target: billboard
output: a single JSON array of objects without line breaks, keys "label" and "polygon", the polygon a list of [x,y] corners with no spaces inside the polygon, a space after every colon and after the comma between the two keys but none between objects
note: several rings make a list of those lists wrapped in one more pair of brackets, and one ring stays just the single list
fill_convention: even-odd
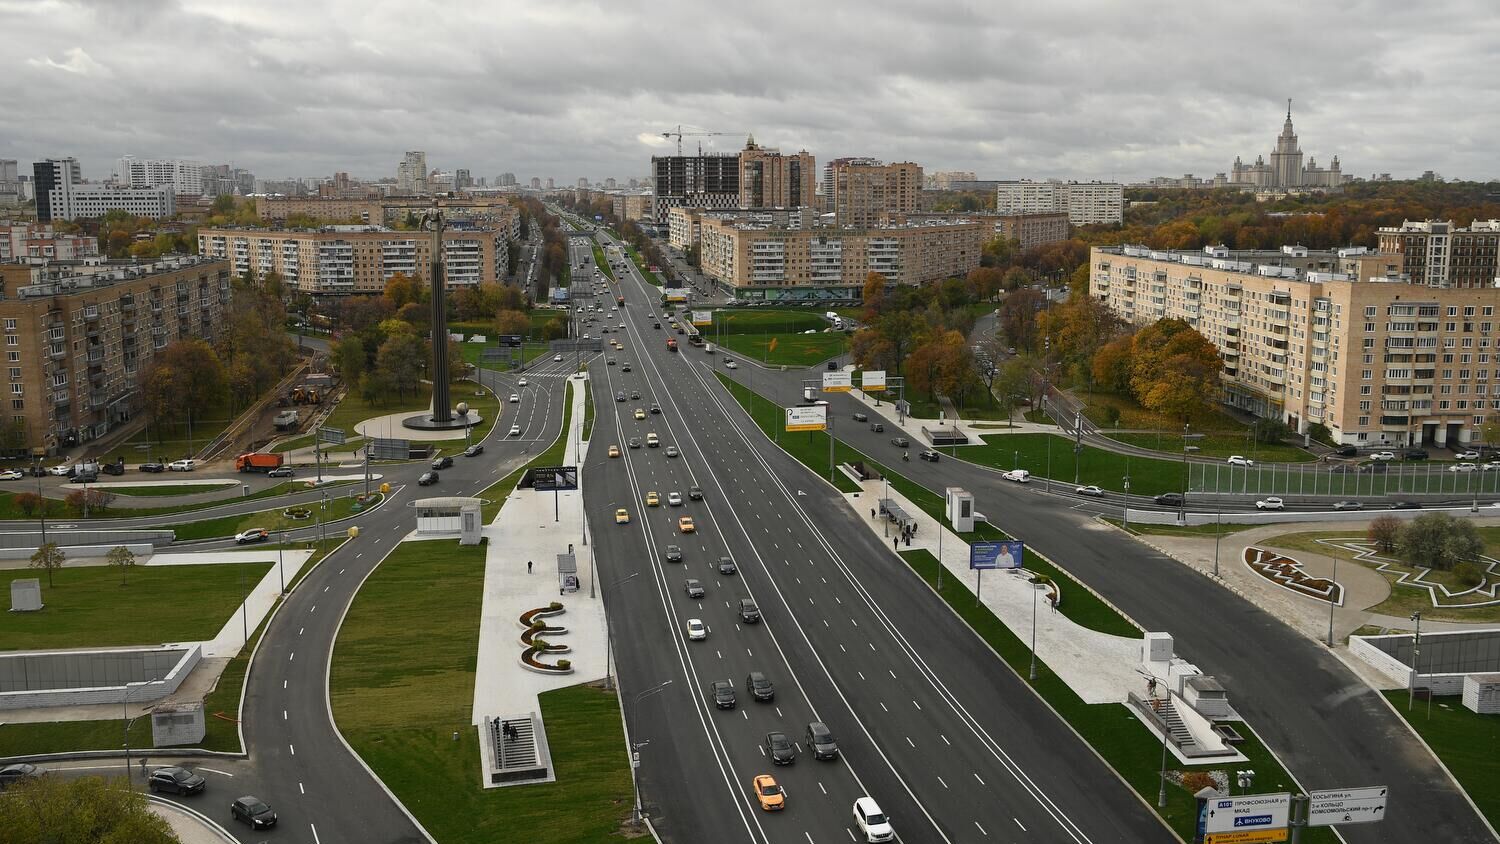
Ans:
[{"label": "billboard", "polygon": [[693,310],[691,322],[695,326],[707,326],[712,324],[713,318],[713,311],[709,310]]},{"label": "billboard", "polygon": [[497,339],[498,343],[503,346],[514,347],[521,346],[523,339],[521,335],[499,335]]},{"label": "billboard", "polygon": [[826,405],[814,405],[812,406],[795,406],[785,408],[786,421],[784,430],[791,431],[820,431],[826,429]]},{"label": "billboard", "polygon": [[841,370],[840,371],[824,372],[822,376],[822,391],[827,392],[849,392],[852,388],[852,376],[849,371]]},{"label": "billboard", "polygon": [[570,490],[577,489],[577,466],[554,466],[552,467],[536,467],[528,469],[521,483],[522,487],[530,486],[533,490],[540,491]]},{"label": "billboard", "polygon": [[337,444],[344,444],[346,441],[346,429],[327,427],[320,427],[318,430],[318,440],[322,442],[327,442]]},{"label": "billboard", "polygon": [[1009,541],[991,541],[975,542],[970,544],[970,570],[1017,569],[1021,567],[1024,553],[1024,542],[1011,540]]},{"label": "billboard", "polygon": [[886,388],[886,372],[883,370],[867,370],[862,373],[862,379],[861,389],[866,392],[877,391],[884,391]]}]

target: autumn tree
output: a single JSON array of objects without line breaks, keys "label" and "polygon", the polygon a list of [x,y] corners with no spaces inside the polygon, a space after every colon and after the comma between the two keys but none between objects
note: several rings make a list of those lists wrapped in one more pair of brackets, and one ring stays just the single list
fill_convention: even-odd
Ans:
[{"label": "autumn tree", "polygon": [[1367,527],[1367,539],[1374,544],[1380,551],[1389,553],[1395,549],[1399,540],[1403,525],[1401,520],[1391,515],[1382,515],[1371,520]]},{"label": "autumn tree", "polygon": [[177,844],[181,841],[165,819],[149,809],[146,794],[131,789],[121,778],[105,779],[95,776],[71,778],[54,775],[27,779],[6,789],[6,822],[0,830],[0,842],[98,842],[102,844]]},{"label": "autumn tree", "polygon": [[494,314],[494,329],[496,334],[502,336],[513,335],[525,338],[530,334],[531,322],[527,314],[519,310],[509,309],[501,309]]},{"label": "autumn tree", "polygon": [[1132,351],[1133,347],[1133,338],[1129,336],[1121,336],[1101,347],[1095,354],[1091,362],[1092,381],[1095,386],[1106,391],[1124,395],[1130,392],[1133,367]]},{"label": "autumn tree", "polygon": [[122,579],[122,586],[126,584],[126,576],[129,568],[136,564],[136,555],[127,546],[116,546],[107,553],[106,559],[108,564],[120,568]]},{"label": "autumn tree", "polygon": [[53,572],[62,567],[66,559],[65,551],[55,542],[49,542],[42,545],[31,555],[29,564],[31,568],[36,568],[46,570],[49,588],[53,587]]},{"label": "autumn tree", "polygon": [[158,435],[163,436],[166,424],[174,424],[184,417],[190,426],[206,412],[219,406],[226,396],[228,381],[225,367],[212,347],[204,340],[189,337],[175,341],[152,357],[143,379],[143,390],[148,408],[157,424]]},{"label": "autumn tree", "polygon": [[971,298],[976,301],[991,301],[996,297],[1004,285],[1005,273],[997,268],[981,266],[969,272],[965,279]]},{"label": "autumn tree", "polygon": [[421,281],[417,278],[407,274],[398,272],[392,275],[386,282],[384,290],[384,298],[388,300],[393,310],[398,310],[405,304],[422,301],[424,291]]},{"label": "autumn tree", "polygon": [[38,493],[28,491],[16,494],[13,499],[15,505],[23,515],[29,518],[43,511],[46,506],[46,499]]},{"label": "autumn tree", "polygon": [[1123,324],[1104,303],[1094,297],[1086,295],[1079,296],[1074,295],[1062,304],[1041,313],[1038,318],[1040,334],[1046,339],[1050,353],[1070,369],[1091,375],[1090,365],[1097,352],[1123,329]]},{"label": "autumn tree", "polygon": [[115,499],[115,494],[110,492],[106,489],[98,487],[91,487],[82,489],[75,489],[66,494],[64,499],[65,503],[75,514],[82,515],[89,513],[99,514],[107,510]]},{"label": "autumn tree", "polygon": [[1147,409],[1187,422],[1216,399],[1219,392],[1219,375],[1222,365],[1217,349],[1206,337],[1181,319],[1162,319],[1138,332],[1133,338],[1131,388],[1138,402]]},{"label": "autumn tree", "polygon": [[404,399],[408,393],[416,394],[428,354],[425,342],[413,332],[398,332],[392,334],[377,351],[376,368],[381,374],[381,382],[396,392],[398,399]]},{"label": "autumn tree", "polygon": [[1038,327],[1038,312],[1045,300],[1042,292],[1029,288],[1024,288],[1008,294],[1000,307],[999,319],[1001,330],[1013,346],[1030,351],[1035,349],[1039,338]]},{"label": "autumn tree", "polygon": [[867,323],[873,320],[876,315],[880,313],[885,296],[887,280],[880,272],[869,272],[866,277],[863,289],[863,302],[865,309],[865,319]]},{"label": "autumn tree", "polygon": [[368,361],[367,353],[362,340],[359,336],[353,334],[342,337],[331,345],[331,360],[344,382],[350,385],[357,384],[366,369]]}]

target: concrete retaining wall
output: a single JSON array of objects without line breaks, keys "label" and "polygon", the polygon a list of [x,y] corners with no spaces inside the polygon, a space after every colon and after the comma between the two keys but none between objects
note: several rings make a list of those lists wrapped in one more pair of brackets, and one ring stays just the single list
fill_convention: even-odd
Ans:
[{"label": "concrete retaining wall", "polygon": [[[170,545],[175,539],[174,531],[149,529],[133,530],[118,530],[57,529],[49,528],[46,533],[46,540],[67,548],[71,546],[101,546],[111,548],[121,544],[157,546]],[[43,543],[40,530],[30,531],[0,531],[0,549],[25,549],[28,555]]]},{"label": "concrete retaining wall", "polygon": [[1410,682],[1410,670],[1408,666],[1370,642],[1369,637],[1359,636],[1351,636],[1349,640],[1350,653],[1373,667],[1378,671],[1403,687]]},{"label": "concrete retaining wall", "polygon": [[130,649],[0,654],[0,710],[36,707],[69,706],[103,703],[118,703],[128,698],[131,702],[158,700],[173,693],[202,658],[200,645]]},{"label": "concrete retaining wall", "polygon": [[[1187,525],[1211,525],[1222,519],[1223,524],[1265,524],[1311,522],[1362,522],[1379,515],[1389,515],[1401,519],[1413,519],[1426,513],[1445,512],[1451,515],[1461,515],[1473,512],[1469,506],[1443,508],[1436,507],[1410,510],[1384,510],[1373,508],[1357,511],[1328,511],[1306,512],[1282,511],[1228,511],[1221,513],[1188,511],[1185,515]],[[1176,511],[1144,510],[1129,509],[1127,522],[1160,525],[1178,525],[1179,521]],[[1486,515],[1500,515],[1500,510],[1481,506],[1479,513]]]},{"label": "concrete retaining wall", "polygon": [[[121,545],[84,545],[82,546],[61,546],[68,558],[104,557],[114,548]],[[36,551],[35,547],[29,548],[0,548],[0,559],[29,559]],[[147,557],[155,553],[156,547],[149,543],[140,544],[127,543],[122,546],[127,548],[139,558]],[[49,542],[51,537],[49,532]]]}]

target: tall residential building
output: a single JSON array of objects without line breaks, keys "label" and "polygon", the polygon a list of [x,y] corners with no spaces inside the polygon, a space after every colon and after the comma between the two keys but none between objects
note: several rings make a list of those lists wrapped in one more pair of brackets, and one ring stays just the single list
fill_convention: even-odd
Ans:
[{"label": "tall residential building", "polygon": [[648,220],[651,213],[652,199],[651,194],[638,192],[616,194],[612,197],[613,213],[616,219],[624,221],[635,221]]},{"label": "tall residential building", "polygon": [[887,214],[909,214],[917,211],[919,194],[923,183],[922,168],[915,163],[903,162],[888,164],[870,163],[835,162],[832,168],[832,208],[836,225],[840,227],[867,228],[875,226]]},{"label": "tall residential building", "polygon": [[0,159],[0,206],[13,206],[21,204],[26,199],[24,187],[20,179],[17,160]]},{"label": "tall residential building", "polygon": [[684,249],[699,245],[702,220],[711,219],[726,224],[772,228],[804,229],[813,227],[819,220],[819,213],[814,208],[798,208],[714,210],[697,208],[678,207],[670,210],[668,216],[668,242],[673,248]]},{"label": "tall residential building", "polygon": [[976,180],[976,174],[971,171],[939,171],[926,174],[924,185],[924,189],[935,190],[955,190],[954,182],[972,182]]},{"label": "tall residential building", "polygon": [[460,168],[455,171],[454,178],[454,186],[456,190],[461,190],[475,186],[469,169]]},{"label": "tall residential building", "polygon": [[513,173],[505,172],[496,177],[495,184],[501,187],[517,186],[517,178]]},{"label": "tall residential building", "polygon": [[117,184],[130,187],[168,187],[176,194],[188,196],[200,196],[204,194],[203,174],[204,168],[201,162],[175,159],[141,159],[127,155],[117,160],[114,179]]},{"label": "tall residential building", "polygon": [[738,157],[739,206],[743,208],[793,208],[813,205],[815,201],[816,169],[814,157],[805,150],[791,155],[782,155],[778,149],[759,147],[751,136]]},{"label": "tall residential building", "polygon": [[0,321],[3,325],[10,385],[9,414],[0,432],[4,450],[13,454],[39,448],[48,453],[100,437],[144,410],[140,382],[153,355],[179,338],[196,337],[213,342],[224,327],[233,292],[227,263],[196,256],[179,256],[148,264],[97,260],[58,261],[43,265],[0,265]]},{"label": "tall residential building", "polygon": [[538,177],[532,177],[529,182],[530,188],[534,190],[539,190],[541,187],[541,179]]},{"label": "tall residential building", "polygon": [[1252,187],[1258,190],[1278,190],[1315,188],[1338,190],[1347,180],[1342,173],[1338,155],[1332,158],[1331,166],[1325,169],[1317,166],[1315,159],[1309,158],[1306,166],[1303,165],[1303,154],[1293,127],[1291,115],[1291,101],[1288,99],[1288,108],[1281,134],[1277,137],[1269,165],[1262,156],[1258,156],[1254,164],[1247,165],[1237,156],[1231,167],[1229,182],[1233,185]]},{"label": "tall residential building", "polygon": [[834,197],[835,171],[839,166],[846,165],[879,166],[881,163],[879,159],[864,157],[842,157],[827,162],[823,168],[818,190],[819,195],[822,199],[821,209],[826,212],[831,212],[833,208]]},{"label": "tall residential building", "polygon": [[425,151],[407,151],[402,161],[397,164],[397,191],[404,194],[415,195],[429,193],[427,178],[428,170]]},{"label": "tall residential building", "polygon": [[555,189],[555,177],[548,176],[545,181],[545,189],[550,191]]},{"label": "tall residential building", "polygon": [[988,228],[981,222],[948,222],[860,229],[797,229],[742,222],[706,212],[699,221],[700,264],[705,274],[733,287],[739,299],[786,301],[860,300],[868,273],[881,273],[889,283],[912,285],[965,275],[977,267]]},{"label": "tall residential building", "polygon": [[42,223],[18,223],[0,222],[0,262],[16,262],[61,260],[68,261],[99,256],[98,238],[90,236],[55,232],[51,225]]},{"label": "tall residential building", "polygon": [[1001,214],[989,219],[994,219],[994,232],[1003,237],[1016,240],[1023,250],[1050,243],[1068,240],[1070,229],[1068,215],[1064,213],[1039,213],[1037,214]]},{"label": "tall residential building", "polygon": [[1497,258],[1497,250],[1500,246],[1500,220],[1474,220],[1468,228],[1456,228],[1451,221],[1404,221],[1400,227],[1383,227],[1377,230],[1380,252],[1401,257],[1400,269],[1414,284],[1445,288],[1500,287],[1500,262]]},{"label": "tall residential building", "polygon": [[256,199],[257,212],[262,220],[283,224],[290,216],[299,215],[320,221],[365,223],[378,226],[396,224],[435,205],[444,211],[448,219],[455,222],[480,223],[505,233],[510,240],[518,240],[520,211],[506,197],[493,195],[467,195],[433,198],[393,197],[356,199],[277,197],[260,197]]},{"label": "tall residential building", "polygon": [[1302,432],[1312,423],[1324,423],[1340,443],[1362,445],[1461,444],[1480,441],[1483,424],[1500,412],[1500,338],[1500,289],[1489,287],[1436,288],[1414,283],[1402,273],[1403,255],[1366,252],[1363,248],[1322,253],[1290,246],[1278,251],[1233,252],[1217,246],[1198,252],[1153,251],[1143,246],[1092,249],[1090,292],[1126,320],[1142,325],[1164,317],[1184,319],[1216,344],[1224,360],[1223,384],[1227,403],[1263,417],[1281,419]]},{"label": "tall residential building", "polygon": [[[387,281],[398,272],[429,283],[432,237],[426,232],[399,231],[377,226],[330,226],[314,230],[253,228],[199,229],[198,238],[200,254],[228,261],[234,275],[277,273],[297,291],[317,295],[338,295],[382,292]],[[505,280],[507,233],[495,227],[446,227],[443,234],[444,275],[447,288],[454,289]]]},{"label": "tall residential building", "polygon": [[653,156],[652,161],[654,196],[652,218],[658,224],[666,224],[668,211],[674,207],[735,208],[740,202],[738,155],[734,154],[698,154],[675,156]]},{"label": "tall residential building", "polygon": [[996,188],[996,212],[1002,215],[1067,213],[1071,225],[1117,224],[1123,221],[1124,200],[1123,185],[1117,183],[1016,180],[1000,182]]},{"label": "tall residential building", "polygon": [[1023,179],[1014,181],[1003,181],[996,188],[996,212],[1001,215],[1066,213],[1067,205],[1062,183],[1054,181],[1035,181]]},{"label": "tall residential building", "polygon": [[37,194],[37,219],[42,222],[101,217],[111,210],[121,210],[137,216],[156,218],[171,217],[175,212],[175,192],[169,187],[128,187],[106,184],[84,183],[81,178],[81,170],[75,158],[45,160],[34,164]]}]

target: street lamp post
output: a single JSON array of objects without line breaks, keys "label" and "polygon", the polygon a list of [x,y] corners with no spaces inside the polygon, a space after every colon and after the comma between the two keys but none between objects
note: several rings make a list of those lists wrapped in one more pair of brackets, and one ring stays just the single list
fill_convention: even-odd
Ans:
[{"label": "street lamp post", "polygon": [[[627,735],[627,741],[631,749],[631,764],[632,782],[635,800],[633,811],[633,824],[640,825],[642,818],[642,804],[638,770],[640,764],[639,749],[649,744],[649,739],[637,742],[632,736]],[[669,679],[657,685],[634,695],[632,699],[632,706],[647,697],[661,691],[671,684],[673,680]],[[628,717],[627,719],[627,733],[628,729]]]},{"label": "street lamp post", "polygon": [[1330,648],[1334,647],[1333,631],[1334,627],[1334,611],[1336,604],[1335,598],[1338,593],[1337,574],[1338,558],[1335,545],[1330,555],[1332,559],[1333,567],[1329,599],[1329,618],[1327,644]]},{"label": "street lamp post", "polygon": [[[606,624],[606,674],[604,688],[611,691],[614,687],[611,664],[612,656],[612,627],[606,602],[604,607]],[[611,583],[609,588],[615,588],[638,576],[641,572],[637,571],[623,577]]]},{"label": "street lamp post", "polygon": [[1214,561],[1214,578],[1219,579],[1219,560],[1220,544],[1222,533],[1222,501],[1216,501],[1216,516],[1215,548]]},{"label": "street lamp post", "polygon": [[1415,685],[1419,671],[1420,642],[1421,632],[1420,627],[1422,611],[1414,611],[1409,618],[1416,623],[1413,644],[1413,652],[1412,663],[1408,687],[1409,691],[1408,710],[1411,710],[1414,700]]},{"label": "street lamp post", "polygon": [[1033,592],[1033,605],[1031,637],[1031,653],[1029,673],[1029,681],[1035,681],[1037,676],[1036,671],[1036,641],[1037,619],[1037,606],[1039,593],[1047,587],[1034,578],[1029,582]]},{"label": "street lamp post", "polygon": [[[126,683],[123,690],[122,699],[123,740],[125,760],[125,769],[127,777],[127,785],[131,780],[131,770],[129,730],[137,719],[129,717],[128,706],[130,694],[130,683]],[[137,689],[149,687],[160,679],[153,676],[152,679],[138,684]]]},{"label": "street lamp post", "polygon": [[284,527],[281,532],[281,540],[278,546],[278,571],[280,583],[280,593],[284,596],[286,593],[286,587],[284,575],[283,555],[283,551],[286,539],[286,531]]}]

